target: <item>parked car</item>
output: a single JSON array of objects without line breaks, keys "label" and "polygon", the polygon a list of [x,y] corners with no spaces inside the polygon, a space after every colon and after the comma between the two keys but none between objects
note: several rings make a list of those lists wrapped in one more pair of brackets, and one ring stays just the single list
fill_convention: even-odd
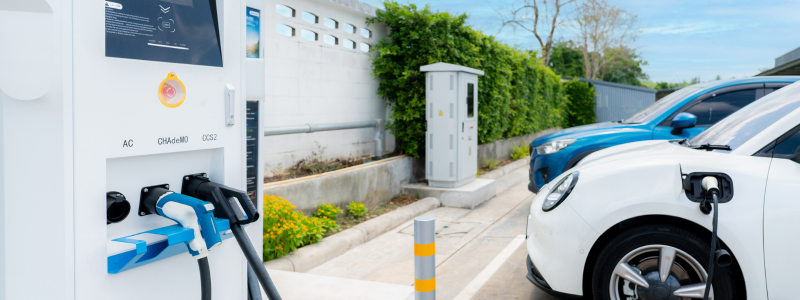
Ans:
[{"label": "parked car", "polygon": [[799,76],[781,76],[719,81],[697,84],[683,88],[663,98],[627,119],[616,122],[605,122],[569,128],[545,135],[534,140],[530,146],[531,157],[529,175],[530,182],[528,188],[533,192],[537,192],[545,184],[565,171],[573,167],[582,159],[593,152],[616,145],[645,140],[692,138],[710,126],[765,95],[794,82],[800,80]]},{"label": "parked car", "polygon": [[[800,244],[796,237],[800,220],[800,81],[773,93],[741,109],[690,140],[678,141],[642,141],[608,148],[589,155],[576,166],[544,186],[532,202],[526,232],[528,279],[544,290],[562,297],[579,296],[596,299],[702,299],[710,260],[710,247],[717,245],[731,254],[730,266],[715,266],[712,281],[713,299],[769,299],[796,299],[798,260],[793,259]],[[713,214],[701,210],[699,203],[709,195],[695,180],[699,176],[714,176],[722,181],[717,230],[719,244],[711,242]]]}]

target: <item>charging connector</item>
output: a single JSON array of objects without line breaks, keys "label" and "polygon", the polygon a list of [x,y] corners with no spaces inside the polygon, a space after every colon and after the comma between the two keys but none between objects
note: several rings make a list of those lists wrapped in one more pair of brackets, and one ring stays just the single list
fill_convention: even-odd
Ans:
[{"label": "charging connector", "polygon": [[713,208],[710,208],[710,204],[705,198],[700,203],[700,209],[704,214],[708,214],[709,209],[713,210],[712,231],[712,237],[710,246],[708,275],[706,281],[706,285],[703,296],[703,300],[708,300],[711,290],[711,284],[714,272],[715,263],[722,267],[728,267],[732,262],[732,257],[727,251],[721,248],[720,243],[717,236],[718,218],[719,211],[718,210],[720,190],[719,184],[717,178],[713,176],[707,176],[702,179],[701,186],[706,195],[711,195],[713,202]]},{"label": "charging connector", "polygon": [[213,203],[218,209],[215,213],[215,217],[228,219],[230,223],[230,228],[250,266],[264,289],[267,296],[270,300],[282,300],[266,269],[242,226],[258,220],[259,216],[254,204],[245,192],[237,189],[213,182],[204,174],[184,175],[184,182],[181,190],[182,194],[198,198]]},{"label": "charging connector", "polygon": [[197,259],[200,273],[201,285],[201,300],[211,300],[211,279],[208,258],[208,250],[221,243],[221,237],[215,226],[213,212],[215,208],[213,204],[168,190],[168,184],[143,188],[140,203],[140,215],[155,214],[175,221],[182,227],[193,230],[194,238],[187,243],[190,254]]}]

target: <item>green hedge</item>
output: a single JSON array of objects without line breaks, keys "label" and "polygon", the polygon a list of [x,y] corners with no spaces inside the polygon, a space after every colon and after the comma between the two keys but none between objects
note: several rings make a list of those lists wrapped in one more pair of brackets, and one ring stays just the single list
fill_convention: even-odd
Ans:
[{"label": "green hedge", "polygon": [[569,100],[567,112],[565,118],[563,128],[571,127],[594,123],[596,115],[594,110],[595,104],[595,91],[593,85],[587,82],[583,82],[576,80],[564,82],[564,88]]},{"label": "green hedge", "polygon": [[562,125],[567,104],[566,96],[559,77],[537,59],[535,53],[511,47],[465,25],[467,15],[452,15],[446,12],[432,12],[427,6],[422,9],[413,4],[403,5],[393,1],[385,1],[383,10],[378,10],[377,17],[368,19],[368,23],[385,23],[389,28],[389,35],[373,47],[380,55],[372,60],[373,75],[380,80],[378,93],[387,100],[392,112],[386,126],[395,136],[400,148],[404,153],[417,157],[424,155],[426,121],[425,116],[425,88],[424,74],[419,71],[420,66],[441,62],[466,66],[485,71],[485,76],[479,76],[479,126],[478,143],[483,144],[496,140],[530,133]]}]

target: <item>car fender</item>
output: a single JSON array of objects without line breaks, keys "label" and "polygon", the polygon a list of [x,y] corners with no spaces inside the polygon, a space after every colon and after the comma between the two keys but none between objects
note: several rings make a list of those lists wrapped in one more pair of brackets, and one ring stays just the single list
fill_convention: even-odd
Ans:
[{"label": "car fender", "polygon": [[766,291],[763,256],[763,199],[770,158],[724,154],[697,150],[692,155],[669,154],[656,157],[648,156],[634,156],[628,159],[604,159],[576,167],[570,172],[579,171],[580,175],[574,190],[565,201],[588,225],[601,234],[624,221],[641,216],[656,215],[669,216],[686,220],[711,230],[712,216],[701,213],[698,204],[687,199],[683,190],[681,174],[696,172],[720,172],[728,174],[734,182],[734,196],[730,202],[720,205],[718,235],[736,257],[745,278],[748,299],[766,299]]}]

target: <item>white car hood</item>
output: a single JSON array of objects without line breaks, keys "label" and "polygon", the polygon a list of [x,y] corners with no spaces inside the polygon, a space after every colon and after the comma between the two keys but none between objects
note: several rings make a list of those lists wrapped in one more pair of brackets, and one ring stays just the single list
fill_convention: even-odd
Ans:
[{"label": "white car hood", "polygon": [[578,168],[590,165],[606,163],[620,160],[643,157],[652,156],[679,155],[702,155],[704,151],[702,150],[691,149],[680,145],[670,143],[668,140],[652,140],[650,141],[643,141],[630,143],[607,148],[593,153],[581,160],[575,167]]}]

